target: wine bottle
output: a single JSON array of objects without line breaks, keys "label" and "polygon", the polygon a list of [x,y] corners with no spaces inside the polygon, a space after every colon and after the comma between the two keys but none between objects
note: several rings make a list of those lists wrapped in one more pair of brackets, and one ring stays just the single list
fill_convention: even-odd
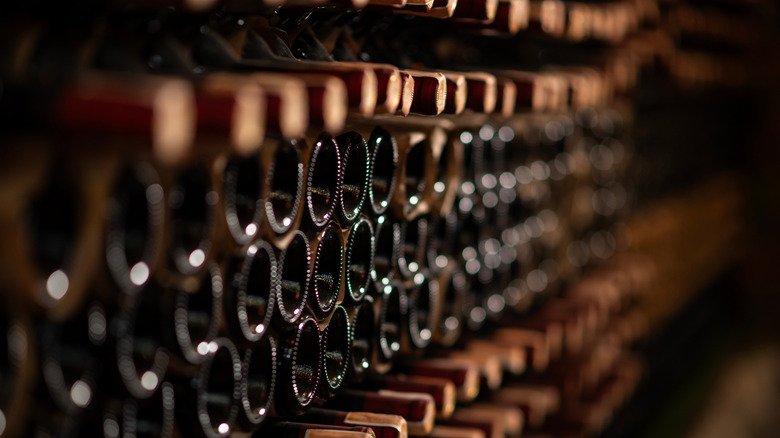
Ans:
[{"label": "wine bottle", "polygon": [[481,430],[486,438],[500,438],[505,436],[502,423],[500,419],[492,417],[485,418],[484,416],[480,416],[466,408],[459,408],[454,413],[452,417],[442,423],[447,426],[452,426],[460,428],[473,428]]},{"label": "wine bottle", "polygon": [[[485,147],[485,142],[477,129],[462,130],[458,135],[458,139],[463,146],[463,180],[458,188],[458,195],[461,199],[466,198],[473,203],[475,198],[477,179],[483,170],[483,153],[482,151]],[[463,210],[470,210],[470,208],[465,209],[459,204],[457,206]]]},{"label": "wine bottle", "polygon": [[[264,40],[251,42],[255,44],[268,44],[268,49],[248,51],[244,45],[244,58],[273,60],[277,62],[277,66],[267,67],[274,70],[282,70],[286,68],[296,72],[315,71],[319,74],[335,75],[347,83],[351,104],[360,114],[369,115],[373,112],[379,114],[394,113],[401,99],[401,80],[399,70],[394,65],[363,62],[359,62],[349,43],[341,44],[334,49],[332,54],[328,54],[321,43],[306,33],[302,33],[293,43],[297,49],[303,49],[307,53],[289,54],[289,58],[270,54],[270,46],[280,47],[278,52],[289,51],[285,43],[279,41],[277,36],[266,30],[255,28]],[[377,83],[372,84],[372,75],[344,74],[348,71],[362,72],[367,69],[373,73]],[[300,63],[290,62],[296,58],[303,59],[304,68],[300,68]],[[342,39],[349,39],[345,31],[341,36]],[[331,58],[335,58],[342,62],[334,63]],[[376,108],[370,107],[372,99]]]},{"label": "wine bottle", "polygon": [[372,132],[368,142],[370,153],[370,166],[369,175],[370,183],[368,193],[369,204],[374,215],[382,215],[387,211],[395,189],[396,181],[396,170],[399,160],[399,152],[396,140],[390,133],[378,125]]},{"label": "wine bottle", "polygon": [[95,394],[97,399],[94,406],[87,415],[68,417],[63,421],[50,413],[47,418],[33,418],[37,429],[32,436],[50,436],[54,435],[66,437],[97,436],[122,436],[127,435],[148,438],[158,437],[163,438],[170,438],[174,436],[175,424],[175,397],[173,385],[169,382],[163,382],[160,386],[160,390],[148,399],[138,399],[131,397],[122,397],[115,394],[109,394],[104,391]]},{"label": "wine bottle", "polygon": [[435,421],[435,402],[429,394],[407,393],[385,390],[376,392],[351,389],[344,389],[327,403],[326,407],[349,411],[374,412],[400,416],[406,419],[409,435],[427,435],[431,430]]},{"label": "wine bottle", "polygon": [[106,257],[108,268],[114,281],[124,293],[135,294],[148,281],[154,268],[161,249],[164,211],[164,193],[155,169],[150,165],[143,163],[138,163],[126,167],[121,171],[115,183],[112,197],[106,207],[107,212],[106,237]]},{"label": "wine bottle", "polygon": [[433,162],[433,151],[428,141],[418,135],[410,135],[402,136],[397,136],[400,154],[397,179],[399,182],[393,202],[393,212],[397,217],[409,220],[415,217],[428,206],[424,202],[429,196],[432,187],[429,188],[430,174],[434,169]]},{"label": "wine bottle", "polygon": [[377,361],[376,365],[377,371],[384,373],[388,371],[394,360],[401,350],[404,323],[406,319],[407,307],[407,298],[405,286],[399,280],[391,280],[386,284],[377,286],[381,292],[377,300],[379,304],[377,328]]},{"label": "wine bottle", "polygon": [[434,0],[407,0],[406,4],[403,6],[402,10],[412,12],[424,13],[430,11],[434,4]]},{"label": "wine bottle", "polygon": [[429,272],[432,276],[436,276],[440,273],[442,269],[446,267],[449,261],[446,255],[440,253],[445,246],[449,245],[449,242],[445,241],[446,235],[451,230],[447,230],[445,221],[436,214],[426,214],[427,228],[427,233],[425,245],[425,252],[424,261]]},{"label": "wine bottle", "polygon": [[166,224],[166,244],[168,248],[168,265],[171,275],[175,278],[200,272],[204,270],[212,255],[216,207],[219,201],[219,194],[213,189],[210,171],[205,162],[199,161],[176,172],[175,180],[167,196],[168,216],[170,220]]},{"label": "wine bottle", "polygon": [[[258,83],[249,76],[226,73],[217,73],[194,79],[197,126],[196,136],[201,144],[219,143],[221,148],[227,138],[232,151],[238,156],[247,157],[255,153],[262,144],[266,133],[266,117],[267,103],[265,93]],[[187,72],[190,68],[186,68],[182,73]],[[154,53],[149,57],[155,57]]]},{"label": "wine bottle", "polygon": [[397,14],[403,14],[416,15],[426,17],[443,19],[452,17],[457,6],[458,2],[454,0],[433,0],[430,8],[426,9],[420,8],[419,5],[411,5],[393,9],[393,12]]},{"label": "wine bottle", "polygon": [[497,104],[501,104],[498,100],[498,86],[496,76],[483,72],[460,72],[466,80],[467,95],[466,100],[466,108],[478,113],[491,114],[497,109]]},{"label": "wine bottle", "polygon": [[285,438],[337,438],[341,437],[346,438],[377,438],[374,432],[370,427],[362,426],[344,426],[310,423],[304,423],[284,421],[273,424],[269,427],[263,429],[262,432],[274,437]]},{"label": "wine bottle", "polygon": [[369,178],[369,167],[370,159],[369,150],[364,138],[358,133],[353,131],[337,136],[335,140],[339,147],[341,158],[341,175],[342,179],[340,192],[338,193],[337,210],[338,219],[344,227],[350,225],[357,219],[362,207],[368,190]]},{"label": "wine bottle", "polygon": [[414,376],[444,378],[452,381],[456,388],[457,396],[459,402],[464,402],[472,400],[478,395],[480,390],[479,381],[479,371],[477,365],[472,361],[456,359],[447,359],[435,358],[434,359],[412,360],[404,361],[397,364],[397,370]]},{"label": "wine bottle", "polygon": [[529,109],[538,111],[544,109],[546,104],[545,95],[545,82],[543,77],[538,74],[529,72],[512,70],[495,70],[490,73],[502,78],[507,79],[513,83],[516,89],[515,112]]},{"label": "wine bottle", "polygon": [[515,437],[521,436],[525,423],[525,418],[522,410],[516,407],[505,404],[486,402],[481,402],[470,405],[466,408],[462,408],[462,414],[467,417],[497,419],[502,426],[504,436]]},{"label": "wine bottle", "polygon": [[373,228],[370,221],[366,217],[361,217],[358,221],[354,223],[348,231],[346,247],[344,254],[345,287],[348,298],[356,302],[361,300],[365,296],[374,266],[375,240]]},{"label": "wine bottle", "polygon": [[348,114],[348,90],[344,81],[337,77],[320,74],[300,74],[295,77],[301,79],[306,83],[308,95],[309,109],[309,128],[321,129],[327,132],[337,132],[343,130]]},{"label": "wine bottle", "polygon": [[496,0],[469,0],[465,2],[458,2],[458,6],[453,14],[453,18],[465,18],[473,20],[488,21],[492,21],[495,17],[499,2]]},{"label": "wine bottle", "polygon": [[405,71],[414,79],[414,90],[410,113],[425,115],[438,115],[442,113],[446,107],[447,97],[447,81],[445,77],[442,73],[434,72],[426,72],[414,70]]},{"label": "wine bottle", "polygon": [[362,387],[375,390],[388,390],[402,392],[430,394],[433,398],[436,406],[436,415],[437,419],[445,419],[450,417],[455,410],[456,400],[456,392],[454,384],[450,380],[443,378],[426,377],[388,374],[381,376],[373,376],[363,382]]},{"label": "wine bottle", "polygon": [[377,93],[375,114],[394,114],[403,102],[403,81],[399,69],[390,64],[381,64],[356,61],[351,62],[338,62],[342,66],[354,66],[363,68],[367,67],[373,70],[377,78]]},{"label": "wine bottle", "polygon": [[303,421],[326,425],[349,426],[361,426],[370,427],[374,432],[377,438],[402,438],[407,436],[407,424],[405,419],[397,415],[393,415],[371,412],[352,412],[318,408],[311,408],[304,414],[296,419]]},{"label": "wine bottle", "polygon": [[276,341],[272,335],[266,335],[252,348],[248,348],[244,351],[242,363],[242,375],[240,383],[240,400],[242,411],[238,416],[237,427],[245,431],[253,431],[269,417],[274,400],[277,369],[277,357],[278,353]]},{"label": "wine bottle", "polygon": [[456,115],[460,114],[465,110],[466,106],[468,94],[466,78],[460,73],[442,72],[445,78],[446,97],[444,102],[444,106],[441,112],[443,114],[449,114]]},{"label": "wine bottle", "polygon": [[411,344],[414,348],[423,349],[429,345],[432,339],[435,328],[439,323],[440,313],[439,284],[430,277],[430,272],[424,271],[415,274],[412,280],[413,284],[410,289],[408,295],[408,306],[407,310],[408,322],[408,331],[410,338]]},{"label": "wine bottle", "polygon": [[345,307],[338,305],[334,310],[322,335],[323,360],[321,377],[321,381],[318,388],[321,398],[327,399],[339,391],[343,385],[349,370],[354,332],[348,313]]},{"label": "wine bottle", "polygon": [[263,219],[263,212],[261,198],[261,173],[259,157],[256,153],[248,156],[235,155],[225,160],[224,169],[221,176],[221,195],[223,217],[225,225],[231,237],[237,246],[245,246],[253,240],[260,230],[260,223]]},{"label": "wine bottle", "polygon": [[[513,81],[503,77],[498,76],[496,77],[497,85],[496,105],[495,112],[507,117],[515,113],[517,98],[517,87]],[[517,0],[510,0],[510,3],[515,3]],[[507,3],[500,2],[500,9],[502,5]]]},{"label": "wine bottle", "polygon": [[560,320],[536,317],[532,318],[526,318],[516,323],[514,327],[503,327],[497,330],[494,338],[506,343],[514,343],[522,345],[530,340],[533,340],[533,345],[537,345],[540,334],[544,343],[544,347],[552,360],[558,359],[562,354],[564,343],[564,326]]},{"label": "wine bottle", "polygon": [[365,296],[359,304],[351,311],[353,336],[350,360],[352,365],[350,375],[352,381],[361,381],[371,366],[371,361],[374,354],[376,330],[376,315],[374,309],[373,297],[369,296]]},{"label": "wine bottle", "polygon": [[293,76],[263,72],[249,75],[250,79],[256,82],[261,88],[266,97],[266,112],[268,133],[277,135],[289,140],[301,138],[305,135],[309,125],[309,94],[304,79]]},{"label": "wine bottle", "polygon": [[276,288],[277,295],[275,299],[281,316],[284,322],[293,324],[302,319],[311,277],[311,252],[308,240],[302,231],[298,230],[294,232],[292,240],[286,248],[282,250],[279,256],[279,279],[280,287]]},{"label": "wine bottle", "polygon": [[430,132],[428,137],[432,147],[435,166],[434,178],[431,202],[431,212],[439,215],[446,216],[452,208],[460,181],[463,164],[463,148],[456,140],[439,129],[435,129]]},{"label": "wine bottle", "polygon": [[452,347],[459,339],[463,330],[464,320],[464,302],[467,291],[467,281],[464,274],[453,259],[446,266],[437,276],[435,280],[438,284],[441,310],[441,314],[435,327],[432,338],[438,344],[445,347]]},{"label": "wine bottle", "polygon": [[346,84],[348,101],[351,110],[365,116],[373,115],[377,102],[377,89],[378,83],[377,76],[373,69],[358,64],[346,65],[339,63],[310,60],[297,61],[292,59],[288,60],[280,58],[272,59],[239,59],[238,54],[231,50],[224,38],[213,31],[207,31],[201,35],[195,45],[193,52],[197,62],[214,69],[228,68],[232,70],[247,73],[263,73],[270,72],[285,73],[289,76],[314,73],[328,75],[339,78]]},{"label": "wine bottle", "polygon": [[573,41],[582,41],[590,37],[593,25],[593,6],[586,4],[571,4],[566,9],[566,39]]},{"label": "wine bottle", "polygon": [[537,318],[553,322],[558,322],[563,326],[564,334],[564,343],[563,347],[567,353],[577,353],[583,347],[586,342],[592,340],[596,335],[600,317],[596,308],[590,303],[564,299],[553,299],[547,302]]},{"label": "wine bottle", "polygon": [[326,134],[321,134],[314,143],[312,148],[307,175],[306,194],[306,204],[308,213],[306,217],[307,223],[311,223],[314,228],[318,229],[325,226],[334,214],[334,210],[338,204],[338,194],[341,190],[340,185],[342,181],[341,174],[342,170],[340,153],[336,140]]},{"label": "wine bottle", "polygon": [[428,219],[428,239],[426,247],[426,262],[429,269],[434,273],[438,273],[447,268],[452,264],[457,264],[456,251],[460,223],[459,222],[457,210],[450,210],[446,216],[430,215]]},{"label": "wine bottle", "polygon": [[[54,117],[57,124],[67,132],[76,135],[91,135],[102,134],[112,138],[135,139],[127,145],[131,147],[143,146],[151,150],[155,158],[167,165],[181,162],[192,148],[196,130],[196,107],[193,86],[184,79],[178,78],[146,76],[129,73],[83,72],[66,85],[56,102]],[[131,113],[139,116],[130,118],[119,115]]]},{"label": "wine bottle", "polygon": [[[6,288],[15,292],[14,300],[23,301],[32,308],[45,312],[49,318],[63,320],[73,315],[81,306],[96,267],[100,266],[100,239],[90,233],[103,220],[102,211],[106,195],[101,188],[95,188],[90,184],[107,185],[113,175],[111,170],[91,170],[89,165],[78,166],[64,161],[55,156],[50,156],[34,144],[8,144],[13,151],[29,147],[34,150],[11,159],[15,154],[8,154],[9,158],[3,166],[4,186],[13,187],[13,191],[0,210],[0,219],[4,224],[3,239],[6,243],[0,255],[4,264],[0,269]],[[91,164],[110,164],[96,160]],[[31,165],[34,160],[40,160],[39,164]]]},{"label": "wine bottle", "polygon": [[414,102],[415,80],[411,73],[407,71],[400,71],[401,82],[402,86],[401,91],[401,99],[396,114],[404,116],[408,116],[411,112],[412,106]]},{"label": "wine bottle", "polygon": [[116,349],[116,364],[121,379],[130,396],[141,399],[147,398],[157,391],[166,373],[169,361],[169,354],[162,345],[163,317],[157,298],[160,288],[156,285],[147,287],[125,302],[119,312],[115,323]]},{"label": "wine bottle", "polygon": [[168,382],[163,382],[158,392],[151,399],[143,400],[127,399],[124,404],[122,419],[122,430],[127,434],[145,438],[158,437],[174,437],[175,423],[175,393],[173,385]]},{"label": "wine bottle", "polygon": [[218,266],[212,262],[199,284],[192,292],[186,288],[174,291],[166,291],[173,302],[168,304],[165,316],[170,324],[170,328],[167,332],[172,333],[174,339],[167,342],[168,350],[176,352],[190,364],[201,364],[209,352],[209,347],[217,336],[221,322],[223,302],[223,277]]},{"label": "wine bottle", "polygon": [[393,221],[386,216],[381,216],[376,219],[376,232],[375,236],[376,248],[374,258],[374,276],[373,280],[385,284],[395,277],[397,262],[399,255],[401,244],[401,226],[399,222]]},{"label": "wine bottle", "polygon": [[530,2],[529,15],[529,29],[555,37],[562,37],[566,29],[566,7],[564,3],[556,0],[544,0],[542,1],[534,1]]},{"label": "wine bottle", "polygon": [[466,342],[465,350],[471,352],[476,355],[497,355],[501,361],[504,370],[515,376],[522,374],[526,369],[526,353],[522,348],[504,344],[495,341],[483,339],[473,339]]},{"label": "wine bottle", "polygon": [[295,325],[287,328],[280,334],[276,367],[277,371],[272,414],[276,416],[299,415],[311,404],[317,391],[323,361],[319,326],[313,318],[306,316]]},{"label": "wine bottle", "polygon": [[209,345],[211,352],[200,366],[196,374],[178,379],[178,384],[175,388],[177,397],[176,402],[177,417],[183,434],[190,436],[213,437],[227,437],[233,432],[241,409],[241,397],[240,384],[243,372],[240,355],[236,347],[227,338],[218,338]]},{"label": "wine bottle", "polygon": [[543,425],[547,416],[558,411],[561,401],[560,399],[561,395],[555,387],[532,385],[515,384],[497,391],[491,399],[496,402],[503,403],[520,408],[524,413],[528,426],[533,428],[537,428]]},{"label": "wine bottle", "polygon": [[342,284],[344,255],[344,247],[341,229],[336,222],[330,222],[320,234],[312,240],[311,245],[315,248],[311,279],[309,283],[310,292],[308,296],[311,302],[309,306],[316,317],[322,320],[331,314],[337,301],[341,298],[340,293]]},{"label": "wine bottle", "polygon": [[273,248],[270,244],[262,240],[257,240],[254,244],[250,245],[246,251],[230,259],[226,271],[224,289],[224,306],[226,320],[234,341],[241,346],[246,346],[259,340],[265,335],[270,327],[275,305],[275,301],[280,289],[277,259]]},{"label": "wine bottle", "polygon": [[446,350],[441,353],[442,357],[448,358],[454,360],[461,360],[470,362],[476,365],[479,371],[480,381],[479,385],[481,389],[493,391],[501,387],[503,379],[503,371],[502,363],[498,354],[482,354],[469,351],[455,350]]},{"label": "wine bottle", "polygon": [[[91,306],[87,306],[64,322],[44,321],[37,326],[38,343],[40,347],[41,363],[47,364],[40,370],[50,397],[58,411],[75,417],[80,415],[92,405],[98,394],[98,383],[102,377],[102,368],[96,346],[90,341],[90,318],[96,317],[91,311]],[[22,352],[10,352],[17,355]]]},{"label": "wine bottle", "polygon": [[457,21],[459,27],[478,30],[482,35],[496,35],[500,36],[513,35],[528,27],[529,19],[529,11],[530,5],[528,0],[499,0],[496,5],[495,10],[495,15],[493,19],[476,20],[465,17]]},{"label": "wine bottle", "polygon": [[265,177],[262,186],[262,195],[265,218],[263,224],[268,226],[266,234],[275,244],[283,246],[292,238],[288,231],[292,230],[299,221],[299,207],[304,185],[304,168],[302,157],[308,147],[304,141],[265,142],[261,154],[261,166]]},{"label": "wine bottle", "polygon": [[401,249],[398,259],[398,269],[404,278],[411,278],[421,271],[425,266],[426,250],[426,246],[428,235],[428,222],[426,217],[421,216],[401,224]]}]

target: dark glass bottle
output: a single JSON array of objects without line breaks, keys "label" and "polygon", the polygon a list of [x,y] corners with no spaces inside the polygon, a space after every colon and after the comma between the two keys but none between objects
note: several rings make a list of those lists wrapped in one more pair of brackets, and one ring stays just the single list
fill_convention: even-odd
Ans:
[{"label": "dark glass bottle", "polygon": [[425,267],[426,257],[426,245],[428,238],[428,222],[427,218],[421,216],[401,224],[401,249],[398,259],[398,269],[402,276],[407,279],[411,278]]},{"label": "dark glass bottle", "polygon": [[314,142],[311,152],[306,184],[306,205],[308,213],[306,219],[316,229],[324,227],[334,214],[334,210],[338,204],[338,195],[341,189],[342,175],[341,157],[338,146],[333,138],[327,134],[323,134]]},{"label": "dark glass bottle", "polygon": [[414,348],[423,349],[427,347],[431,341],[440,316],[439,285],[434,279],[430,278],[430,272],[424,271],[416,274],[412,280],[413,284],[408,293],[408,307],[407,311],[408,321],[408,331],[411,343]]},{"label": "dark glass bottle", "polygon": [[164,314],[169,328],[166,332],[173,335],[173,339],[165,339],[169,351],[175,352],[187,362],[191,364],[200,364],[209,352],[209,345],[217,336],[222,317],[223,293],[223,278],[218,266],[212,263],[204,275],[198,280],[200,284],[191,291],[182,288],[178,290],[162,291],[167,297]]},{"label": "dark glass bottle", "polygon": [[234,430],[241,407],[241,399],[240,383],[242,379],[242,363],[238,350],[231,341],[225,338],[219,338],[209,344],[210,353],[195,374],[179,378],[176,390],[176,407],[178,423],[184,435],[206,437],[228,437]]},{"label": "dark glass bottle", "polygon": [[158,294],[162,290],[157,287],[147,287],[124,303],[115,320],[112,324],[116,338],[116,358],[119,375],[130,395],[140,399],[148,397],[157,391],[166,373],[170,359],[168,351],[163,346],[162,334],[164,329],[164,315],[158,301]]},{"label": "dark glass bottle", "polygon": [[[90,319],[100,318],[93,306],[89,305],[64,322],[44,321],[37,326],[37,333],[40,347],[41,363],[46,364],[40,370],[49,395],[58,411],[66,415],[78,416],[93,405],[98,395],[98,385],[105,371],[98,355],[98,346],[91,341]],[[27,342],[21,340],[20,326],[16,326],[15,339],[6,337],[7,347],[20,348],[12,343]],[[9,360],[17,360],[12,357],[20,355],[23,351],[10,351]],[[10,368],[8,374],[17,378],[19,373]]]},{"label": "dark glass bottle", "polygon": [[238,246],[243,246],[251,242],[260,231],[260,223],[263,219],[263,212],[261,198],[261,173],[259,157],[256,153],[247,157],[235,155],[227,159],[222,176],[222,198],[224,218],[230,236]]},{"label": "dark glass bottle", "polygon": [[346,293],[348,298],[354,301],[360,301],[366,293],[369,281],[371,281],[371,274],[374,268],[375,239],[373,226],[371,225],[371,221],[362,216],[358,221],[353,224],[348,233],[344,258],[345,284]]},{"label": "dark glass bottle", "polygon": [[295,323],[303,316],[311,273],[311,253],[308,240],[302,231],[296,231],[290,243],[281,253],[279,257],[279,278],[280,286],[277,290],[276,302],[283,320],[288,323]]},{"label": "dark glass bottle", "polygon": [[352,322],[345,307],[337,306],[331,316],[327,326],[322,334],[323,361],[319,394],[326,399],[332,396],[341,389],[349,370],[354,332],[352,326]]},{"label": "dark glass bottle", "polygon": [[268,243],[262,240],[258,240],[247,248],[246,252],[230,260],[225,276],[224,306],[227,324],[232,334],[231,338],[239,345],[246,346],[261,339],[269,329],[274,311],[276,297],[279,293],[278,266],[273,247]]},{"label": "dark glass bottle", "polygon": [[431,189],[428,184],[429,174],[433,169],[433,152],[427,140],[409,136],[399,141],[400,158],[399,163],[399,183],[393,206],[395,216],[409,220],[413,218],[420,210],[424,200],[428,196]]},{"label": "dark glass bottle", "polygon": [[377,336],[377,368],[381,371],[386,372],[392,364],[394,359],[399,353],[401,349],[404,323],[406,321],[407,305],[406,287],[398,280],[381,285],[379,301]]},{"label": "dark glass bottle", "polygon": [[376,220],[375,246],[373,280],[381,282],[388,281],[396,276],[396,268],[401,247],[401,226],[399,222],[393,221],[388,216],[379,216]]},{"label": "dark glass bottle", "polygon": [[361,302],[351,311],[353,336],[350,361],[352,365],[351,370],[351,378],[355,381],[361,381],[370,368],[375,346],[376,327],[375,323],[376,319],[375,315],[373,297],[365,296]]},{"label": "dark glass bottle", "polygon": [[369,182],[370,155],[368,146],[364,138],[358,133],[353,131],[337,136],[336,141],[340,149],[342,172],[342,180],[341,189],[338,196],[337,217],[344,227],[349,225],[357,219],[365,200]]},{"label": "dark glass bottle", "polygon": [[292,140],[294,141],[270,142],[265,143],[261,155],[261,165],[265,176],[262,187],[262,193],[264,214],[272,236],[282,235],[291,229],[296,222],[298,216],[299,206],[304,185],[303,177],[304,173],[304,168],[301,155],[306,146],[304,142]]},{"label": "dark glass bottle", "polygon": [[368,142],[370,154],[370,169],[369,174],[370,180],[368,196],[371,212],[376,215],[381,215],[386,212],[394,193],[396,182],[396,170],[399,160],[399,152],[397,143],[392,134],[381,127],[377,126],[372,132]]},{"label": "dark glass bottle", "polygon": [[453,260],[448,263],[447,267],[440,272],[435,280],[438,284],[441,303],[441,314],[435,329],[433,338],[440,345],[446,347],[452,347],[458,340],[463,330],[465,309],[464,305],[464,301],[467,290],[467,281],[464,274],[457,265],[458,264]]},{"label": "dark glass bottle", "polygon": [[337,222],[331,222],[311,241],[314,249],[314,259],[311,279],[309,283],[309,293],[310,307],[317,318],[321,320],[326,317],[332,312],[340,294],[342,283],[344,247],[341,230]]},{"label": "dark glass bottle", "polygon": [[170,270],[175,275],[189,275],[199,272],[204,269],[211,255],[214,243],[212,239],[215,222],[216,207],[219,201],[219,195],[212,187],[210,171],[205,162],[197,162],[182,169],[177,175],[173,187],[167,195],[167,204],[170,219],[166,229],[166,235]]},{"label": "dark glass bottle", "polygon": [[313,318],[306,316],[294,326],[286,328],[280,335],[278,348],[276,381],[273,411],[276,416],[297,415],[303,412],[312,402],[318,387],[323,362],[322,357],[321,338],[318,324]]},{"label": "dark glass bottle", "polygon": [[112,196],[106,207],[107,224],[105,251],[108,268],[114,281],[124,293],[135,294],[149,279],[157,261],[161,248],[165,205],[163,189],[156,171],[151,165],[143,163],[126,166],[120,173],[114,185]]},{"label": "dark glass bottle", "polygon": [[251,348],[247,348],[244,352],[242,364],[242,375],[240,385],[240,399],[242,410],[239,414],[237,424],[239,428],[245,431],[253,431],[268,418],[273,404],[276,381],[278,352],[276,342],[273,336],[267,335]]}]

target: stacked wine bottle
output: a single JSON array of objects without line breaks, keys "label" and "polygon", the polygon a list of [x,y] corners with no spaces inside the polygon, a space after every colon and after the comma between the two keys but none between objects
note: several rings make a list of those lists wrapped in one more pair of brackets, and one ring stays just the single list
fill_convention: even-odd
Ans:
[{"label": "stacked wine bottle", "polygon": [[[527,428],[535,436],[579,436],[599,433],[637,384],[642,367],[628,349],[645,327],[634,305],[653,272],[643,255],[628,254],[632,156],[630,94],[639,69],[653,59],[631,50],[582,50],[579,57],[553,43],[547,57],[571,60],[528,66],[489,58],[506,47],[527,49],[515,40],[494,38],[525,31],[537,54],[548,41],[619,43],[653,14],[632,3],[573,3],[554,1],[392,1],[346,2],[287,2],[285,6],[231,0],[222,2],[176,2],[181,10],[141,1],[121,9],[112,2],[87,13],[84,26],[69,26],[14,10],[26,25],[4,27],[0,111],[7,143],[0,175],[1,293],[0,436],[23,436],[310,436],[383,436],[485,437],[518,436]],[[414,29],[400,38],[404,51],[376,36],[411,24]],[[462,44],[470,49],[462,60],[448,46]],[[448,38],[408,40],[439,31]],[[452,19],[436,24],[416,15]]]},{"label": "stacked wine bottle", "polygon": [[[365,378],[377,389],[401,383],[377,377],[391,370],[397,357],[414,372],[419,353],[454,347],[465,327],[474,330],[505,317],[508,310],[527,311],[535,296],[551,296],[556,285],[593,257],[607,258],[614,249],[615,235],[591,216],[571,225],[563,219],[575,217],[565,199],[587,189],[596,206],[606,189],[622,203],[597,211],[606,223],[626,204],[617,186],[594,189],[574,167],[619,174],[620,160],[605,157],[624,157],[625,149],[616,137],[582,133],[581,120],[550,115],[519,131],[509,125],[486,124],[476,129],[445,132],[376,127],[364,136],[356,131],[295,141],[266,141],[257,154],[218,153],[168,167],[139,157],[110,160],[78,155],[56,165],[31,192],[27,213],[32,220],[19,254],[30,254],[37,270],[25,296],[6,296],[8,370],[15,397],[37,391],[26,415],[17,412],[24,404],[17,401],[4,406],[9,432],[95,434],[111,432],[218,436],[255,429],[270,418],[301,415],[313,404],[368,410],[368,395],[341,388]],[[431,418],[425,405],[407,419],[414,434],[431,433]],[[12,312],[10,304],[37,305],[46,316],[33,332],[24,312]],[[476,395],[473,366],[471,379],[452,371],[466,400]],[[434,361],[427,368],[436,389],[448,365]],[[440,389],[437,410],[446,412],[454,391]],[[103,261],[103,267],[68,263],[76,257]],[[591,110],[578,114],[581,119],[611,116]],[[33,372],[42,374],[35,387],[29,378]],[[419,388],[420,382],[411,379],[404,388]],[[59,245],[31,245],[45,240]]]}]

